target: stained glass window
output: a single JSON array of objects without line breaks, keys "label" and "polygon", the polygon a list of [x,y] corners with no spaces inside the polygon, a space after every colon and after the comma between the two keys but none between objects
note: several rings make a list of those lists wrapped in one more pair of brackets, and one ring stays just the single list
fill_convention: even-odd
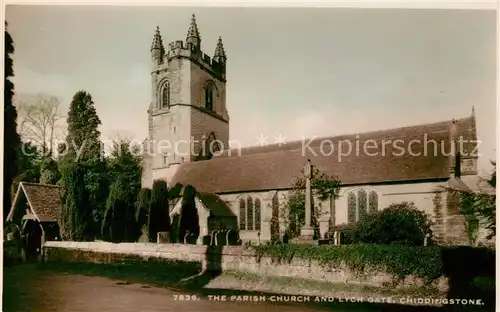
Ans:
[{"label": "stained glass window", "polygon": [[169,82],[166,82],[163,87],[162,92],[162,99],[161,104],[162,102],[161,108],[166,108],[170,106],[170,87]]},{"label": "stained glass window", "polygon": [[362,190],[359,190],[358,193],[358,204],[357,221],[363,220],[367,214],[367,195],[366,191]]},{"label": "stained glass window", "polygon": [[213,110],[213,87],[212,83],[208,83],[205,87],[205,107],[210,110]]},{"label": "stained glass window", "polygon": [[351,191],[348,195],[348,222],[349,224],[357,222],[356,221],[356,195],[352,192]]},{"label": "stained glass window", "polygon": [[255,222],[255,230],[261,230],[261,204],[260,199],[257,198],[255,201]]},{"label": "stained glass window", "polygon": [[377,212],[378,210],[378,195],[376,192],[372,191],[369,196],[369,212],[372,213]]},{"label": "stained glass window", "polygon": [[251,197],[248,197],[247,200],[247,230],[254,230],[254,209],[253,202]]},{"label": "stained glass window", "polygon": [[244,199],[240,199],[239,203],[240,205],[240,217],[239,221],[240,225],[240,230],[245,230],[246,228],[246,204]]}]

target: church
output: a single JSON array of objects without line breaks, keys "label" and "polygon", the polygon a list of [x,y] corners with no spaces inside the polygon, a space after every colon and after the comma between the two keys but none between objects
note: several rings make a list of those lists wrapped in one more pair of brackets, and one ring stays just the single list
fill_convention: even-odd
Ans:
[{"label": "church", "polygon": [[[476,190],[478,185],[477,152],[477,138],[474,111],[468,116],[450,116],[450,120],[372,132],[291,142],[281,145],[269,145],[229,149],[229,118],[226,106],[226,69],[228,65],[222,39],[218,38],[213,58],[202,52],[200,33],[193,14],[185,40],[174,41],[164,46],[159,28],[155,31],[151,48],[151,100],[148,111],[148,137],[144,143],[145,150],[142,186],[150,188],[155,180],[166,180],[169,187],[192,184],[198,193],[197,200],[201,234],[206,235],[218,226],[206,220],[211,216],[234,220],[218,225],[226,228],[237,227],[243,241],[257,243],[268,241],[273,237],[282,237],[288,223],[282,212],[295,179],[302,174],[301,170],[308,159],[319,170],[341,181],[341,188],[337,198],[318,203],[321,213],[317,216],[320,235],[324,236],[337,225],[356,222],[366,214],[383,209],[394,203],[412,202],[432,218],[434,238],[442,244],[466,244],[465,221],[448,190]],[[377,146],[379,150],[361,151],[357,148],[348,153],[342,150],[324,148],[328,144],[338,147],[345,146],[346,142],[354,146]],[[180,209],[180,201],[172,207],[171,215]],[[450,152],[460,145],[459,153]],[[277,219],[279,227],[270,226]]]}]

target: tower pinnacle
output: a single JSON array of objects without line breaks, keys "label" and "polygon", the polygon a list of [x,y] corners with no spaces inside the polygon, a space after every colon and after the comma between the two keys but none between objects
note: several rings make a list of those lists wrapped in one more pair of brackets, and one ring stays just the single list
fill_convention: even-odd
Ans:
[{"label": "tower pinnacle", "polygon": [[199,49],[201,41],[200,35],[198,29],[196,22],[195,16],[196,15],[192,14],[191,22],[189,28],[186,39],[187,46],[191,45],[191,46],[197,48],[195,49]]},{"label": "tower pinnacle", "polygon": [[219,36],[213,58],[214,60],[221,64],[225,64],[225,63],[227,59],[223,45],[221,37]]},{"label": "tower pinnacle", "polygon": [[162,61],[164,53],[165,55],[165,50],[163,44],[162,39],[159,28],[157,25],[156,30],[153,39],[151,47],[151,57],[159,63],[163,62]]}]

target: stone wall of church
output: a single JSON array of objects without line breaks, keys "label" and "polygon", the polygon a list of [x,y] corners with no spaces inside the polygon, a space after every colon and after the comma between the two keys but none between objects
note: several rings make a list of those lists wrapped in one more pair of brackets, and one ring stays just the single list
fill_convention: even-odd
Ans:
[{"label": "stone wall of church", "polygon": [[[385,208],[392,204],[404,202],[413,202],[417,208],[428,214],[434,224],[434,229],[435,235],[444,235],[444,226],[439,226],[444,221],[436,210],[435,206],[446,207],[446,197],[440,197],[436,202],[436,191],[441,190],[445,183],[416,183],[412,184],[386,185],[353,187],[341,188],[340,196],[335,203],[335,225],[347,223],[347,194],[351,191],[356,191],[362,189],[368,193],[374,190],[378,195],[378,209],[380,210]],[[271,240],[270,222],[272,217],[272,199],[277,191],[279,203],[280,237],[283,236],[287,227],[287,216],[285,215],[288,190],[275,191],[257,192],[221,195],[221,197],[231,208],[234,214],[239,217],[240,213],[239,204],[239,199],[249,197],[261,199],[262,203],[261,217],[262,223],[260,239],[257,233],[259,231],[241,231],[240,235],[243,241],[250,241],[254,243]],[[318,217],[320,234],[323,238],[329,229],[330,209],[330,201],[324,201],[314,200],[320,207],[320,214]]]},{"label": "stone wall of church", "polygon": [[200,107],[205,107],[205,97],[204,88],[207,81],[211,81],[215,85],[216,91],[213,98],[214,110],[217,115],[222,116],[227,120],[227,116],[225,116],[226,110],[226,99],[225,82],[221,81],[208,72],[207,69],[202,69],[199,65],[195,63],[190,63],[190,80],[191,84],[190,93],[190,104]]},{"label": "stone wall of church", "polygon": [[189,104],[191,99],[190,88],[191,73],[190,62],[186,59],[179,58],[171,60],[168,64],[161,65],[152,72],[152,101],[151,108],[153,109],[159,106],[158,104],[160,99],[161,90],[160,89],[163,85],[165,81],[168,81],[170,85],[170,101],[171,105],[180,104]]},{"label": "stone wall of church", "polygon": [[[194,108],[191,108],[191,135],[193,139],[199,142],[206,140],[211,132],[215,132],[214,133],[216,140],[220,141],[222,145],[220,148],[225,149],[229,148],[228,144],[229,140],[229,124],[222,120],[207,113]],[[196,156],[199,152],[199,144],[196,144],[196,149],[194,152]]]},{"label": "stone wall of church", "polygon": [[410,183],[406,184],[384,185],[353,187],[342,188],[340,192],[340,198],[337,199],[336,204],[336,224],[342,224],[347,223],[348,219],[347,211],[348,203],[347,204],[348,192],[355,191],[362,189],[368,193],[374,190],[378,195],[378,209],[380,210],[387,207],[391,204],[405,202],[413,202],[417,208],[423,211],[433,218],[434,218],[434,202],[435,192],[445,186],[445,183]]},{"label": "stone wall of church", "polygon": [[153,179],[152,178],[152,172],[153,170],[151,160],[152,162],[152,157],[151,157],[146,153],[144,153],[143,156],[142,164],[141,185],[142,188],[151,188]]},{"label": "stone wall of church", "polygon": [[[153,116],[153,135],[151,139],[153,159],[152,166],[156,169],[165,168],[172,164],[178,164],[182,162],[182,158],[189,159],[190,151],[190,128],[191,122],[190,107],[186,106],[172,106],[167,112]],[[164,160],[164,155],[169,154],[167,163]]]},{"label": "stone wall of church", "polygon": [[254,200],[258,198],[261,203],[261,230],[240,230],[240,237],[243,242],[249,242],[255,243],[269,241],[271,237],[272,200],[277,191],[266,191],[264,192],[254,192],[235,194],[225,194],[220,196],[226,203],[230,207],[232,212],[238,217],[238,225],[240,218],[240,206],[239,202],[241,198],[246,199],[250,196]]}]

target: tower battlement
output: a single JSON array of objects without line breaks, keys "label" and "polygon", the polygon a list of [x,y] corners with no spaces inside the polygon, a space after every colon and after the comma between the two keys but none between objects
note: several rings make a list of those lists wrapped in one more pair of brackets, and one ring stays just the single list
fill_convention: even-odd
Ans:
[{"label": "tower battlement", "polygon": [[218,62],[202,51],[194,48],[190,45],[187,45],[184,41],[180,40],[176,40],[169,43],[167,52],[165,58],[168,62],[175,58],[180,57],[188,58],[196,62],[210,70],[221,77],[221,78],[225,78],[225,64]]},{"label": "tower battlement", "polygon": [[167,66],[169,62],[175,58],[187,58],[213,74],[222,80],[226,80],[226,62],[227,58],[223,46],[221,37],[219,37],[217,43],[213,58],[203,52],[201,48],[201,39],[196,22],[194,14],[192,17],[190,26],[185,41],[181,40],[176,40],[169,43],[167,52],[165,51],[160,31],[158,26],[156,30],[151,48],[151,56],[155,70]]}]

